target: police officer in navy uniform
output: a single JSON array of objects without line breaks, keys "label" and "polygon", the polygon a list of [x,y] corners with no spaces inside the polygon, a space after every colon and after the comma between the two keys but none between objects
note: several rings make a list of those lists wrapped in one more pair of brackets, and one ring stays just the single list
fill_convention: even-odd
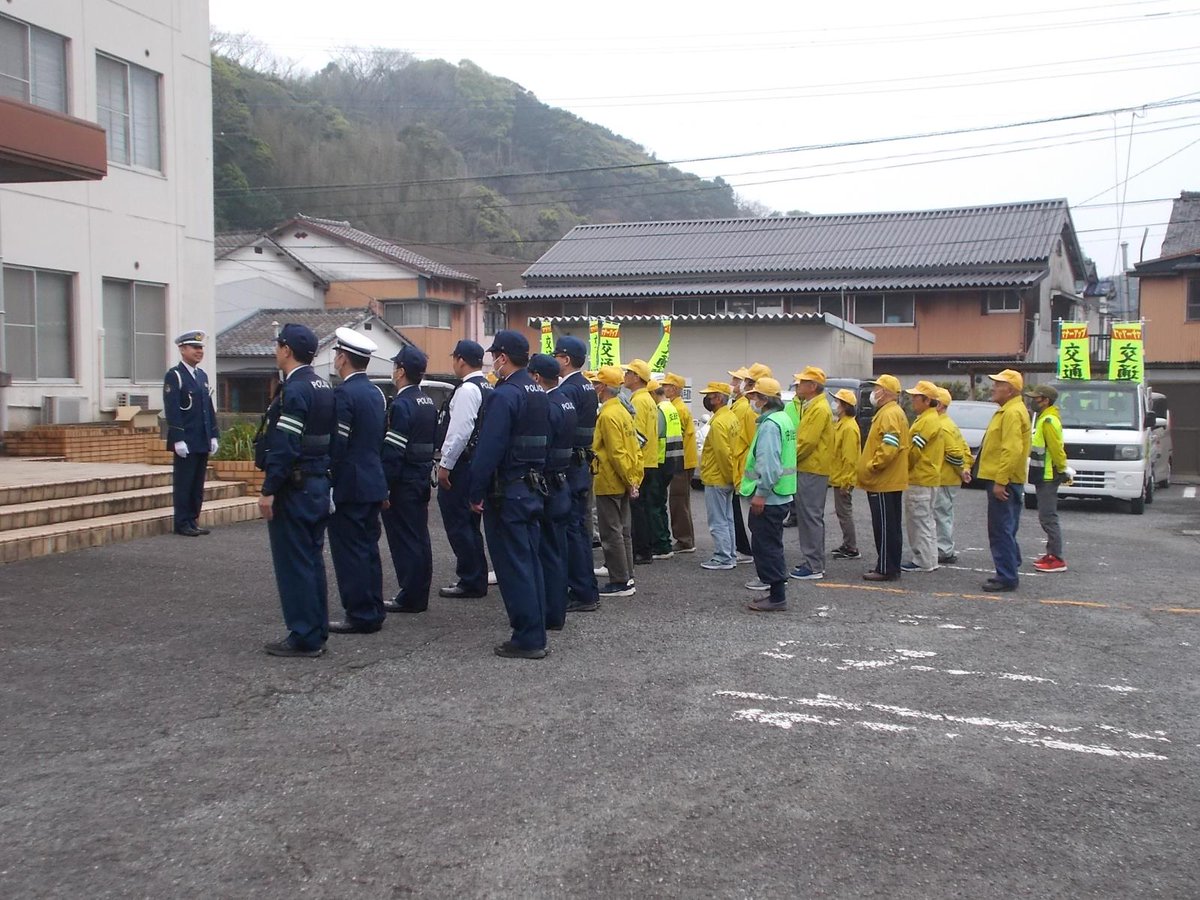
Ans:
[{"label": "police officer in navy uniform", "polygon": [[289,631],[284,639],[264,645],[266,653],[277,656],[317,657],[324,653],[328,630],[327,588],[323,554],[324,536],[330,513],[329,455],[331,435],[337,426],[333,388],[310,366],[318,346],[315,334],[306,326],[288,323],[280,330],[274,355],[283,381],[265,416],[263,431],[256,443],[256,465],[266,473],[258,506],[268,525],[271,552],[285,623]]},{"label": "police officer in navy uniform", "polygon": [[548,399],[543,390],[533,383],[526,368],[529,358],[528,340],[517,331],[500,330],[488,350],[493,356],[493,369],[499,380],[488,402],[470,472],[469,496],[472,508],[482,515],[488,548],[512,629],[512,638],[495,647],[497,656],[540,660],[547,655],[545,622],[546,610],[543,576],[539,559],[540,523],[546,490],[544,472],[549,433]]},{"label": "police officer in navy uniform", "polygon": [[597,610],[599,603],[598,586],[595,574],[592,546],[592,475],[591,466],[593,434],[598,410],[598,403],[594,387],[583,375],[582,370],[587,359],[587,347],[579,338],[567,335],[557,339],[553,356],[559,362],[561,377],[557,389],[571,399],[577,417],[572,445],[572,457],[566,473],[572,506],[566,532],[568,595],[568,612]]},{"label": "police officer in navy uniform", "polygon": [[419,386],[427,367],[427,356],[416,347],[406,346],[394,357],[393,380],[398,390],[390,409],[382,456],[390,495],[382,517],[399,588],[396,598],[384,604],[388,611],[419,614],[427,609],[432,577],[432,554],[428,518],[428,508],[431,496],[431,480],[438,413],[436,404]]},{"label": "police officer in navy uniform", "polygon": [[175,339],[182,361],[165,374],[163,389],[164,416],[167,424],[166,446],[173,451],[173,483],[174,533],[185,536],[209,535],[209,529],[198,526],[203,497],[205,477],[209,455],[217,451],[219,434],[213,402],[206,373],[198,367],[204,356],[205,332],[193,330],[181,335]]},{"label": "police officer in navy uniform", "polygon": [[452,365],[455,375],[462,380],[451,395],[444,425],[445,435],[439,440],[441,453],[438,470],[438,501],[447,538],[456,557],[456,582],[438,590],[441,597],[478,598],[487,595],[488,569],[481,529],[481,517],[471,509],[469,499],[470,466],[486,402],[493,388],[481,371],[484,353],[483,346],[472,340],[459,340],[452,353]]},{"label": "police officer in navy uniform", "polygon": [[328,629],[334,633],[371,633],[379,631],[385,617],[382,592],[382,571],[379,546],[381,533],[380,510],[389,493],[380,456],[384,438],[387,402],[381,390],[368,379],[366,371],[371,356],[378,348],[373,341],[344,326],[335,331],[334,365],[342,382],[334,389],[336,429],[332,436],[330,450],[334,508],[329,524],[329,543],[344,613],[343,621],[331,622]]},{"label": "police officer in navy uniform", "polygon": [[541,525],[539,557],[542,566],[546,608],[546,628],[552,630],[560,630],[564,627],[568,603],[567,534],[572,514],[572,497],[567,478],[567,472],[573,458],[577,415],[573,400],[561,389],[559,377],[560,365],[551,355],[537,354],[531,357],[528,367],[532,380],[545,391],[549,400],[548,409],[549,436],[545,470],[547,488]]}]

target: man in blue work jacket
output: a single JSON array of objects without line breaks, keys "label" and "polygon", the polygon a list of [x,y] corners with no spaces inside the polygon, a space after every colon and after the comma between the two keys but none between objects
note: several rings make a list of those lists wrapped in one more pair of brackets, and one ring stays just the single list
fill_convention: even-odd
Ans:
[{"label": "man in blue work jacket", "polygon": [[549,400],[548,409],[549,434],[545,470],[547,488],[541,525],[539,558],[542,565],[546,607],[546,627],[550,630],[562,630],[565,623],[568,602],[567,533],[572,513],[572,499],[567,479],[567,472],[572,460],[577,416],[573,401],[561,388],[559,378],[560,366],[553,356],[536,353],[530,360],[528,369],[534,383],[545,391]]},{"label": "man in blue work jacket", "polygon": [[173,452],[173,483],[174,533],[189,537],[210,534],[210,529],[199,527],[199,517],[203,500],[204,484],[209,454],[217,452],[219,433],[207,375],[198,367],[204,356],[205,332],[195,330],[184,333],[175,339],[182,360],[165,374],[163,389],[163,406],[167,429],[166,444]]},{"label": "man in blue work jacket", "polygon": [[479,437],[478,448],[470,470],[469,496],[472,509],[482,514],[488,548],[512,628],[512,638],[494,648],[497,655],[510,658],[539,659],[547,656],[545,618],[545,589],[539,556],[540,524],[546,487],[544,472],[549,432],[547,395],[533,383],[526,368],[529,358],[528,340],[517,331],[500,330],[488,350],[493,356],[493,369],[499,380],[488,402]]},{"label": "man in blue work jacket", "polygon": [[560,366],[559,390],[572,400],[577,418],[572,446],[572,457],[566,473],[571,499],[571,514],[567,523],[566,538],[568,598],[567,612],[593,611],[598,608],[599,599],[592,547],[592,476],[591,465],[593,436],[598,410],[598,401],[594,387],[584,376],[582,370],[587,359],[587,348],[581,339],[568,335],[557,339],[554,355]]},{"label": "man in blue work jacket", "polygon": [[327,583],[323,555],[324,538],[330,510],[329,452],[331,436],[336,427],[335,402],[332,387],[314,371],[311,364],[317,348],[317,337],[307,326],[285,323],[276,340],[275,359],[283,380],[265,416],[261,433],[256,441],[256,466],[266,472],[258,508],[268,524],[271,552],[285,623],[290,631],[284,639],[264,645],[265,652],[273,656],[316,657],[323,654],[328,633]]},{"label": "man in blue work jacket", "polygon": [[405,346],[393,359],[393,379],[397,392],[390,410],[382,454],[384,469],[389,487],[389,497],[383,520],[399,588],[396,598],[384,604],[388,612],[419,613],[427,610],[432,578],[432,555],[428,519],[435,437],[438,413],[436,404],[419,386],[427,367],[427,356],[414,346]]},{"label": "man in blue work jacket", "polygon": [[329,543],[344,613],[343,620],[330,623],[329,630],[334,633],[374,633],[381,629],[385,616],[382,592],[382,572],[379,543],[381,533],[380,510],[388,492],[380,456],[385,430],[386,398],[365,374],[371,356],[378,348],[373,341],[344,326],[335,331],[334,366],[342,381],[334,390],[337,425],[331,441],[331,471],[334,507],[329,526]]}]

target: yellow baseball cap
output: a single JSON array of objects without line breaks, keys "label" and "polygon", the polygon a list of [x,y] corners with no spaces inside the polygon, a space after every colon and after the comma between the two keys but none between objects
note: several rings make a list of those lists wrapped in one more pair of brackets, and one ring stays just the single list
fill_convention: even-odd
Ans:
[{"label": "yellow baseball cap", "polygon": [[943,406],[948,408],[952,401],[952,396],[947,388],[939,388],[937,400]]},{"label": "yellow baseball cap", "polygon": [[755,380],[755,386],[747,393],[756,393],[761,395],[779,398],[781,395],[781,387],[778,381],[768,376],[764,376]]},{"label": "yellow baseball cap", "polygon": [[826,374],[822,369],[812,366],[807,366],[803,371],[794,375],[794,383],[798,383],[802,381],[812,381],[824,386],[826,379]]},{"label": "yellow baseball cap", "polygon": [[622,365],[620,368],[627,372],[632,372],[636,375],[643,381],[648,383],[652,380],[652,375],[647,362],[640,359],[633,359],[630,363]]},{"label": "yellow baseball cap", "polygon": [[685,379],[677,374],[668,372],[662,376],[661,380],[664,385],[670,385],[682,390],[685,386]]},{"label": "yellow baseball cap", "polygon": [[901,391],[901,386],[899,380],[894,376],[889,374],[885,374],[865,383],[874,384],[894,394],[899,394]]},{"label": "yellow baseball cap", "polygon": [[741,380],[747,378],[749,374],[747,367],[742,366],[735,370],[728,371],[728,373],[732,378]]},{"label": "yellow baseball cap", "polygon": [[604,366],[594,372],[589,374],[589,381],[597,382],[612,387],[620,387],[623,382],[623,374],[620,367],[610,365]]},{"label": "yellow baseball cap", "polygon": [[920,380],[913,389],[905,389],[905,393],[912,395],[920,395],[936,402],[938,398],[939,387],[931,382],[926,380]]},{"label": "yellow baseball cap", "polygon": [[754,363],[749,368],[745,377],[751,380],[756,381],[764,377],[768,378],[772,377],[772,371],[770,367],[761,363]]},{"label": "yellow baseball cap", "polygon": [[856,407],[858,402],[856,395],[850,390],[846,388],[842,388],[833,393],[834,398],[847,404],[852,407]]},{"label": "yellow baseball cap", "polygon": [[707,384],[707,387],[697,392],[703,394],[707,394],[718,393],[726,395],[731,395],[732,389],[729,383],[713,381]]},{"label": "yellow baseball cap", "polygon": [[994,375],[986,376],[993,381],[1007,383],[1019,391],[1023,391],[1023,376],[1017,371],[1010,369],[1006,369]]},{"label": "yellow baseball cap", "polygon": [[647,390],[651,393],[656,393],[662,390],[663,385],[659,381],[652,379],[647,383]]}]

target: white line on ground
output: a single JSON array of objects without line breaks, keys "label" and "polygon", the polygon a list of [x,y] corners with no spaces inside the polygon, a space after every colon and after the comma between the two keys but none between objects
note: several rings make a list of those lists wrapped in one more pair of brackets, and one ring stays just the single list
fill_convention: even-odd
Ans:
[{"label": "white line on ground", "polygon": [[1196,498],[1197,490],[1195,486],[1186,486],[1183,491],[1183,497],[1189,499]]}]

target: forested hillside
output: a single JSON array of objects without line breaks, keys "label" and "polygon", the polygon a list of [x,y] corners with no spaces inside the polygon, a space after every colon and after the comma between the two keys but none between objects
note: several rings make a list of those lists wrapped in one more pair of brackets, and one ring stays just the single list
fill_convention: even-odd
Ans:
[{"label": "forested hillside", "polygon": [[213,59],[214,168],[217,230],[252,229],[268,226],[295,212],[344,219],[375,233],[403,240],[462,245],[511,256],[534,258],[575,224],[746,215],[731,187],[718,178],[711,181],[659,164],[639,145],[563,110],[549,107],[519,85],[488,73],[470,62],[418,61],[394,50],[348,53],[316,74],[298,73],[276,65],[260,65],[235,52],[222,55],[219,41]]}]

